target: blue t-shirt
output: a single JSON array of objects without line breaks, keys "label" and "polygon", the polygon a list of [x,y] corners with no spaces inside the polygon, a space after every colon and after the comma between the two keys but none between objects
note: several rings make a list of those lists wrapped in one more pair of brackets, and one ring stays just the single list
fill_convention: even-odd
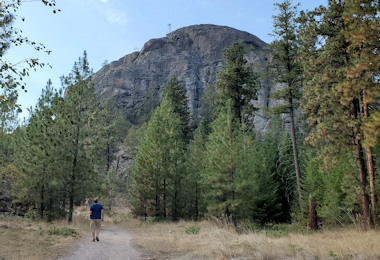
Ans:
[{"label": "blue t-shirt", "polygon": [[102,204],[99,204],[98,203],[91,205],[90,210],[91,211],[92,211],[91,219],[101,219],[101,211],[103,208]]}]

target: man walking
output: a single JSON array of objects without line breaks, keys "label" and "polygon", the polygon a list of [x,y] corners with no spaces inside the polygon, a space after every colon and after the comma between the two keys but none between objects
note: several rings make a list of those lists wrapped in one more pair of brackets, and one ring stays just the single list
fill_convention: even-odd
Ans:
[{"label": "man walking", "polygon": [[96,241],[99,241],[99,235],[101,226],[101,222],[105,221],[104,220],[104,210],[102,204],[98,203],[98,198],[94,199],[94,203],[90,208],[90,215],[91,221],[90,225],[92,232],[92,240],[94,243],[96,238]]}]

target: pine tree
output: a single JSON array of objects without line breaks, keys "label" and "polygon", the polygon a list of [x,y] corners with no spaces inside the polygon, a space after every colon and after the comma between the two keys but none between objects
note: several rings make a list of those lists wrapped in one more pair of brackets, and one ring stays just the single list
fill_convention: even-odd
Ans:
[{"label": "pine tree", "polygon": [[239,219],[247,219],[255,223],[262,225],[278,220],[281,216],[281,202],[279,199],[279,183],[274,179],[275,173],[275,163],[272,159],[273,153],[278,152],[275,150],[270,150],[264,145],[262,140],[255,139],[241,131],[237,139],[237,148],[240,154],[239,159],[240,163],[237,181],[237,187],[238,187],[236,195],[238,202],[238,213]]},{"label": "pine tree", "polygon": [[369,208],[369,197],[367,191],[367,173],[363,151],[363,144],[366,140],[363,121],[364,116],[361,108],[363,92],[355,88],[348,72],[350,67],[356,63],[350,53],[350,44],[345,35],[350,33],[350,27],[344,20],[345,11],[352,13],[348,8],[345,1],[329,1],[328,8],[321,7],[308,15],[309,22],[302,28],[305,32],[304,36],[305,50],[304,54],[305,84],[304,94],[305,102],[303,108],[308,117],[309,124],[314,125],[308,139],[324,153],[334,154],[341,147],[351,150],[356,156],[358,175],[359,173],[363,218],[366,231],[374,227]]},{"label": "pine tree", "polygon": [[114,161],[118,143],[122,141],[125,136],[127,129],[126,120],[122,113],[116,106],[116,104],[112,97],[107,97],[100,105],[96,110],[94,116],[90,122],[92,130],[94,136],[90,140],[92,144],[93,152],[96,157],[100,159],[97,163],[98,171],[104,172],[108,172],[110,170],[112,162]]},{"label": "pine tree", "polygon": [[95,109],[98,105],[94,92],[93,85],[88,79],[92,72],[89,66],[86,51],[83,58],[79,58],[79,62],[75,62],[71,73],[67,76],[62,78],[62,84],[67,87],[65,91],[65,98],[60,101],[57,105],[56,111],[57,123],[60,129],[61,139],[60,145],[62,164],[67,166],[62,169],[62,174],[64,177],[66,191],[69,201],[69,216],[68,218],[69,224],[72,220],[73,210],[75,201],[83,197],[91,189],[96,190],[100,184],[96,182],[96,175],[93,169],[93,164],[88,152],[90,138],[92,134],[91,125],[91,119],[93,118]]},{"label": "pine tree", "polygon": [[243,44],[239,42],[235,42],[223,51],[223,57],[226,63],[222,71],[218,72],[216,76],[215,88],[218,92],[218,99],[217,103],[219,108],[222,109],[225,107],[228,100],[232,100],[233,104],[233,115],[237,118],[240,125],[247,122],[245,116],[251,116],[251,113],[254,108],[250,107],[250,101],[257,99],[257,91],[260,83],[257,80],[257,75],[253,72],[252,68],[248,66],[248,62],[244,56],[246,54],[246,50]]},{"label": "pine tree", "polygon": [[292,203],[296,197],[296,184],[294,170],[295,169],[294,164],[291,139],[283,124],[283,123],[279,115],[275,115],[271,119],[268,131],[265,134],[263,139],[257,141],[259,156],[265,156],[261,159],[264,166],[268,173],[272,175],[274,181],[277,185],[277,201],[281,206],[279,213],[274,219],[275,222],[286,222],[290,221],[290,212],[293,205]]},{"label": "pine tree", "polygon": [[215,107],[215,105],[217,98],[217,94],[215,90],[214,85],[207,85],[204,90],[201,99],[200,103],[199,112],[198,110],[199,119],[204,125],[208,133],[212,132],[211,131],[211,123],[216,119],[217,115]]},{"label": "pine tree", "polygon": [[[346,77],[348,78],[344,87],[344,97],[350,97],[354,93],[361,93],[354,95],[358,96],[361,108],[363,121],[362,130],[365,137],[364,142],[367,158],[367,164],[370,178],[371,208],[375,216],[375,210],[376,198],[374,185],[375,181],[375,174],[373,152],[373,148],[379,134],[380,124],[380,111],[374,107],[379,103],[380,93],[379,83],[377,77],[379,77],[379,65],[380,59],[377,52],[380,46],[379,41],[379,18],[378,14],[379,6],[379,1],[367,0],[350,0],[346,2],[346,6],[343,18],[348,27],[344,34],[348,45],[348,54],[350,58],[350,62]],[[344,102],[349,102],[349,99]]]},{"label": "pine tree", "polygon": [[232,102],[230,102],[228,107],[221,111],[217,119],[212,124],[212,132],[209,136],[209,140],[206,145],[205,164],[204,172],[202,175],[204,179],[205,188],[205,200],[208,202],[207,205],[208,214],[220,218],[226,218],[231,220],[237,226],[237,209],[238,203],[236,199],[236,193],[238,188],[237,177],[239,170],[240,154],[236,146],[237,142],[236,137],[239,130],[238,119],[234,117]]},{"label": "pine tree", "polygon": [[168,82],[165,88],[164,93],[164,98],[168,100],[172,103],[174,109],[174,113],[176,113],[180,116],[182,129],[187,143],[191,138],[190,115],[188,102],[185,91],[184,87],[183,87],[175,76],[172,77]]},{"label": "pine tree", "polygon": [[[102,195],[105,195],[103,201],[106,205],[108,210],[112,211],[112,205],[115,200],[116,190],[118,186],[115,182],[121,181],[117,176],[119,175],[116,169],[118,167],[116,159],[116,155],[120,148],[120,145],[126,134],[127,130],[127,126],[125,118],[121,111],[116,106],[116,104],[112,97],[106,97],[95,110],[90,122],[91,129],[91,133],[88,139],[89,144],[88,151],[89,156],[94,158],[94,170],[98,173],[100,181],[105,178],[108,181],[102,185]],[[123,176],[120,173],[120,178]]]},{"label": "pine tree", "polygon": [[184,178],[184,183],[187,184],[183,186],[183,194],[185,195],[184,202],[184,215],[186,218],[190,218],[196,221],[204,214],[205,210],[205,203],[202,199],[202,193],[201,184],[202,172],[205,166],[204,156],[205,154],[208,130],[205,122],[203,118],[198,127],[194,133],[194,139],[190,141],[185,156],[185,162],[186,174]]},{"label": "pine tree", "polygon": [[271,78],[276,82],[285,85],[283,89],[279,90],[272,94],[272,98],[283,101],[283,104],[277,106],[271,109],[271,112],[275,114],[281,114],[285,113],[289,115],[290,123],[290,130],[293,149],[294,164],[295,168],[298,197],[299,206],[301,207],[302,196],[300,164],[296,136],[296,110],[299,106],[299,101],[301,96],[302,78],[302,65],[298,58],[299,54],[299,40],[297,34],[297,7],[293,6],[290,0],[285,0],[280,4],[276,3],[275,5],[280,12],[277,16],[273,16],[273,24],[274,28],[273,33],[275,40],[269,46],[272,56],[269,64]]},{"label": "pine tree", "polygon": [[53,194],[58,187],[57,186],[60,182],[59,177],[56,173],[57,158],[56,153],[57,137],[52,104],[56,94],[53,89],[51,81],[49,80],[46,87],[41,96],[34,110],[31,110],[31,115],[29,123],[25,129],[25,133],[22,138],[18,139],[18,144],[16,165],[22,173],[23,187],[19,192],[19,196],[27,196],[30,203],[36,205],[39,210],[39,214],[40,218],[44,218],[45,210],[48,214],[48,221],[52,220],[53,211],[52,206],[57,201],[54,201]]},{"label": "pine tree", "polygon": [[174,107],[169,100],[165,99],[153,114],[147,126],[144,139],[139,146],[135,162],[135,169],[133,173],[134,184],[132,188],[133,200],[134,214],[161,218],[171,217],[174,221],[178,219],[180,210],[180,194],[183,169],[181,169],[182,165],[184,145],[182,127],[183,126],[179,115],[174,112]]}]

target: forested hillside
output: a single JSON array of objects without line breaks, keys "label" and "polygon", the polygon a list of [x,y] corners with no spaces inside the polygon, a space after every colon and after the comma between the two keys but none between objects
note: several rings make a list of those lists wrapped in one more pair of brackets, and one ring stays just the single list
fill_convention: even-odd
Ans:
[{"label": "forested hillside", "polygon": [[[114,206],[129,206],[136,217],[147,220],[181,220],[222,219],[238,227],[249,222],[254,226],[262,226],[269,223],[299,223],[302,227],[316,229],[321,227],[355,223],[367,230],[373,229],[379,222],[380,163],[379,56],[379,0],[347,0],[333,1],[310,12],[301,11],[288,0],[275,4],[273,41],[267,45],[257,40],[264,56],[252,52],[252,45],[243,40],[233,41],[217,55],[222,55],[223,62],[207,69],[216,78],[210,85],[204,85],[200,97],[189,96],[189,81],[181,81],[179,75],[194,73],[188,67],[161,77],[166,79],[165,85],[157,89],[154,81],[144,80],[144,96],[136,87],[135,98],[122,103],[117,95],[130,95],[119,82],[111,82],[113,88],[102,91],[99,87],[106,67],[94,76],[85,51],[73,67],[71,73],[62,77],[62,88],[57,89],[49,80],[28,120],[21,122],[18,118],[17,94],[14,83],[18,78],[2,78],[4,93],[1,97],[0,118],[0,211],[51,221],[58,218],[66,218],[71,222],[75,205],[83,204],[87,198],[100,197],[110,215]],[[269,83],[280,87],[270,92],[271,106],[262,107],[257,100],[265,85]],[[151,41],[139,55],[146,54],[164,42]],[[264,131],[257,125],[258,117],[265,117],[268,124]],[[6,9],[0,6],[2,14],[1,27],[7,26]],[[121,157],[130,162],[127,167],[121,167]],[[202,55],[190,57],[202,64]],[[158,79],[159,71],[154,71],[149,77]],[[205,37],[201,43],[212,45]]]}]

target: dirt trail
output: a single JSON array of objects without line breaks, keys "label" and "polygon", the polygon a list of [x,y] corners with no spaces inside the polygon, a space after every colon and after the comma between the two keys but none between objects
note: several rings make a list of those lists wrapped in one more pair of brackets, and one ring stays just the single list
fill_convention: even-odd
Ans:
[{"label": "dirt trail", "polygon": [[75,260],[79,259],[83,260],[90,259],[105,260],[111,259],[116,260],[121,259],[130,260],[141,259],[140,253],[131,247],[131,235],[127,231],[120,227],[112,225],[103,225],[99,236],[100,242],[91,242],[92,238],[90,233],[83,238],[78,241],[79,244],[74,251],[67,256],[59,259],[62,260]]}]

